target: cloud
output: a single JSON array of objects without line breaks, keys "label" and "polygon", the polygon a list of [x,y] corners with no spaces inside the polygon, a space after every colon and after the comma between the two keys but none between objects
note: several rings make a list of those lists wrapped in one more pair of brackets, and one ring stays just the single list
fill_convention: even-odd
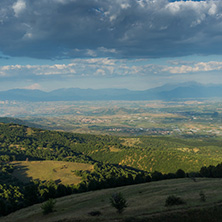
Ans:
[{"label": "cloud", "polygon": [[166,67],[161,70],[164,72],[168,72],[174,74],[182,74],[189,73],[202,72],[217,71],[222,70],[222,62],[212,61],[208,62],[202,62],[196,63],[192,65],[186,65],[174,66]]},{"label": "cloud", "polygon": [[5,79],[24,79],[29,80],[40,79],[45,80],[43,79],[62,78],[73,78],[83,76],[90,76],[94,77],[103,76],[110,77],[132,75],[138,75],[142,74],[147,70],[149,66],[132,65],[131,62],[124,59],[97,58],[89,58],[87,59],[73,59],[71,63],[65,64],[59,63],[52,65],[12,65],[0,66],[0,78]]},{"label": "cloud", "polygon": [[[24,65],[10,65],[0,66],[0,73],[1,91],[5,88],[20,88],[35,89],[42,89],[49,90],[64,87],[100,88],[113,87],[119,87],[135,89],[145,89],[151,86],[158,86],[163,84],[172,82],[195,81],[206,83],[221,83],[222,62],[220,61],[222,57],[206,62],[195,62],[194,57],[190,57],[190,61],[185,58],[175,60],[163,59],[161,61],[154,59],[122,59],[100,58],[90,58],[84,59],[80,58],[71,60],[69,63],[57,63],[50,65],[34,65],[30,64]],[[201,60],[207,60],[204,56]]]},{"label": "cloud", "polygon": [[57,80],[68,80],[78,78],[80,77],[87,78],[90,76],[92,78],[97,78],[102,77],[102,78],[131,77],[136,77],[141,78],[147,76],[147,77],[158,76],[161,78],[164,76],[168,76],[171,77],[177,75],[195,74],[196,73],[208,74],[217,71],[217,72],[222,70],[222,62],[218,61],[200,62],[177,60],[169,60],[164,63],[160,64],[155,64],[155,60],[143,59],[134,60],[122,59],[100,58],[93,58],[83,59],[79,58],[77,59],[73,59],[72,62],[65,64],[61,63],[57,63],[52,65],[12,65],[0,66],[0,81],[9,80],[29,81],[36,82],[34,81]]},{"label": "cloud", "polygon": [[25,10],[26,6],[26,4],[24,0],[19,0],[15,3],[14,3],[12,7],[14,11],[16,17],[18,17],[20,13],[21,13]]},{"label": "cloud", "polygon": [[203,55],[218,54],[222,54],[222,1],[176,1],[160,0],[156,1],[150,0],[92,0],[88,1],[76,0],[53,0],[49,1],[41,0],[36,1],[30,0],[19,0],[15,1],[1,0],[0,19],[0,49],[5,55],[49,59],[77,58],[90,57],[133,58],[172,57],[198,54]]},{"label": "cloud", "polygon": [[42,88],[40,84],[36,83],[32,84],[28,86],[22,88],[24,89],[26,89],[37,90],[35,89],[41,90]]}]

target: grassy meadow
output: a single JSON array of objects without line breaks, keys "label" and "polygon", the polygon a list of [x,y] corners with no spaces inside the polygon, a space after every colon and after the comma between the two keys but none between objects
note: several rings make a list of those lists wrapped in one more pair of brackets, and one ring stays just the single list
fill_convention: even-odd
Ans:
[{"label": "grassy meadow", "polygon": [[50,180],[57,181],[61,183],[66,185],[71,184],[77,184],[81,181],[81,177],[76,176],[73,172],[73,171],[78,170],[86,170],[90,171],[93,170],[93,165],[89,164],[81,163],[70,162],[60,161],[15,161],[11,163],[15,166],[15,169],[13,175],[21,181],[25,182],[29,182],[29,181],[34,179],[38,179],[42,181],[46,180]]},{"label": "grassy meadow", "polygon": [[[222,217],[221,211],[222,193],[221,185],[222,179],[215,179],[197,178],[196,182],[191,179],[187,178],[185,179],[177,179],[161,181],[121,187],[77,194],[56,199],[55,212],[47,215],[42,215],[41,204],[39,204],[20,210],[0,219],[1,222],[32,222],[45,221],[49,222],[56,221],[70,222],[77,221],[79,222],[84,221],[114,221],[118,222],[123,221],[127,222],[134,221],[142,222],[143,221],[149,221],[153,222],[158,221],[181,221],[194,222],[217,221],[221,221]],[[115,192],[121,192],[127,200],[128,206],[122,215],[117,214],[115,209],[110,206],[109,197]],[[176,195],[182,198],[187,204],[168,207],[165,206],[165,200],[170,195]],[[201,201],[199,195],[201,191],[206,195],[206,202]],[[90,216],[89,213],[94,211],[98,211],[102,214],[99,216]]]}]

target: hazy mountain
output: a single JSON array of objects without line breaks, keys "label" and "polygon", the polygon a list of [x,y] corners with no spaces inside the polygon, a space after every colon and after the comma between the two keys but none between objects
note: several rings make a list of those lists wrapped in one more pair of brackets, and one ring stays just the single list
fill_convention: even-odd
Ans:
[{"label": "hazy mountain", "polygon": [[196,99],[218,97],[222,97],[222,85],[204,85],[194,82],[185,82],[187,83],[173,84],[167,84],[162,86],[147,90],[141,91],[134,91],[126,89],[82,89],[76,88],[60,89],[49,92],[46,92],[38,90],[16,89],[5,91],[0,91],[0,100],[32,101],[34,102],[39,101],[78,101],[83,100],[87,101],[98,100],[158,100],[167,100],[190,99]]},{"label": "hazy mountain", "polygon": [[22,89],[11,89],[13,90],[4,91],[0,91],[0,100],[10,100],[27,101],[41,101],[48,96],[48,93],[40,90],[36,90]]},{"label": "hazy mountain", "polygon": [[56,100],[65,100],[69,101],[76,100],[118,100],[119,96],[120,97],[126,98],[133,92],[127,89],[96,89],[98,90],[92,89],[84,89],[74,88],[70,88],[68,89],[60,89],[49,92],[50,97],[55,99]]},{"label": "hazy mountain", "polygon": [[173,89],[168,91],[164,91],[160,92],[161,98],[164,100],[181,99],[190,98],[192,99],[205,98],[222,97],[222,85],[220,85],[206,86],[198,84],[194,84],[190,85],[177,87]]}]

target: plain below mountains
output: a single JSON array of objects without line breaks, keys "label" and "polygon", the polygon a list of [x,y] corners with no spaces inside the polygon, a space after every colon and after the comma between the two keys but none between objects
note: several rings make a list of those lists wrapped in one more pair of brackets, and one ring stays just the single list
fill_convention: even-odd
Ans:
[{"label": "plain below mountains", "polygon": [[39,90],[18,89],[14,89],[6,91],[0,91],[0,101],[4,100],[27,101],[31,102],[46,101],[89,101],[98,100],[102,101],[111,100],[124,100],[128,101],[147,100],[158,100],[169,101],[174,100],[197,99],[222,98],[222,85],[204,85],[197,83],[190,82],[192,83],[173,84],[169,84],[165,85],[155,88],[142,91],[134,91],[126,89],[91,89],[69,88],[64,88],[55,90],[50,92],[46,92]]}]

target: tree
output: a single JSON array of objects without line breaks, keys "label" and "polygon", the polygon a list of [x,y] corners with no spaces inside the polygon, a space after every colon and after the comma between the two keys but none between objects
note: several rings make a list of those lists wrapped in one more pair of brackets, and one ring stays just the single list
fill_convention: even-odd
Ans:
[{"label": "tree", "polygon": [[117,209],[117,211],[120,215],[124,210],[125,207],[126,209],[127,205],[128,207],[126,199],[123,196],[121,192],[117,193],[112,194],[111,198],[110,196],[110,200],[111,206],[112,206]]},{"label": "tree", "polygon": [[163,178],[163,174],[160,172],[156,171],[151,174],[153,182],[154,181],[156,181],[164,179]]},{"label": "tree", "polygon": [[54,199],[50,199],[48,200],[44,203],[41,205],[42,211],[43,209],[43,214],[45,215],[50,213],[53,212],[56,201]]},{"label": "tree", "polygon": [[178,169],[176,173],[176,178],[185,178],[186,174],[182,169]]}]

